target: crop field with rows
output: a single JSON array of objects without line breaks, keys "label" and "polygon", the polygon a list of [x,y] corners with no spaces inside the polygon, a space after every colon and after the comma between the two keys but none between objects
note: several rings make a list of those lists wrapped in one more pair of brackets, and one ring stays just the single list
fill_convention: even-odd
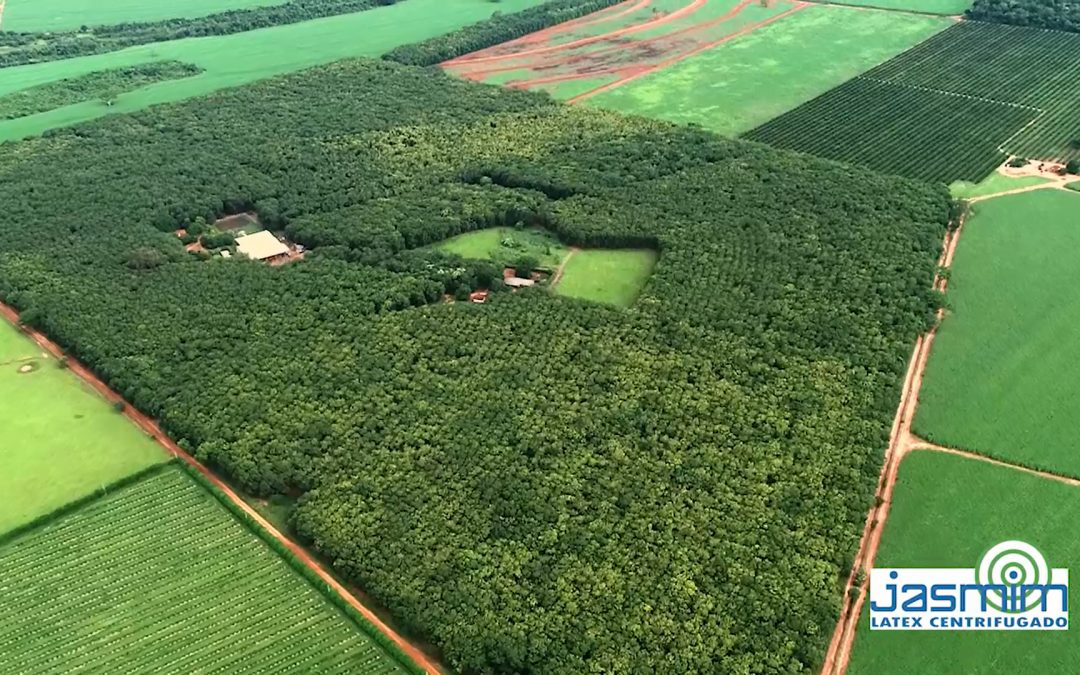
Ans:
[{"label": "crop field with rows", "polygon": [[367,674],[404,672],[400,666],[271,550],[177,468],[170,467],[0,547],[4,600],[0,605],[0,673],[108,672],[351,673]]},{"label": "crop field with rows", "polygon": [[1024,28],[967,22],[955,26],[897,57],[747,134],[747,138],[910,177],[941,182],[982,180],[1010,154],[1044,160],[1063,160],[1080,157],[1080,35]]}]

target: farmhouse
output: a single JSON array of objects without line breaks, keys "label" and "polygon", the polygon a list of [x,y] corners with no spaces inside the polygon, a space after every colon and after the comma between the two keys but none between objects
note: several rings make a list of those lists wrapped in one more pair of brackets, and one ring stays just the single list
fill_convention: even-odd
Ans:
[{"label": "farmhouse", "polygon": [[236,238],[237,251],[253,260],[272,262],[276,260],[288,258],[289,250],[287,246],[268,231],[262,231],[254,234]]},{"label": "farmhouse", "polygon": [[504,283],[511,288],[518,288],[534,286],[536,282],[531,279],[520,278],[515,276],[512,276],[504,279]]}]

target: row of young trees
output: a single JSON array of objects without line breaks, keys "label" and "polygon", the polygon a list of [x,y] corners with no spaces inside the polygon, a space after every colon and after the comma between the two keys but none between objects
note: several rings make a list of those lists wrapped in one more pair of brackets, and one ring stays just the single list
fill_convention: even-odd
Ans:
[{"label": "row of young trees", "polygon": [[[656,122],[558,105],[542,96],[455,81],[434,70],[354,60],[127,116],[111,117],[0,148],[0,293],[195,452],[249,491],[304,493],[294,515],[296,530],[412,630],[439,645],[451,666],[468,673],[811,672],[820,662],[873,489],[911,342],[932,320],[936,299],[929,289],[951,203],[946,190]],[[421,248],[451,234],[513,220],[544,224],[568,243],[593,246],[648,244],[662,252],[654,275],[635,307],[625,310],[548,295],[541,290],[496,294],[486,305],[441,302],[456,286],[483,283],[499,272]],[[314,249],[306,260],[276,269],[244,260],[200,261],[186,254],[172,229],[253,207]]]},{"label": "row of young trees", "polygon": [[974,20],[1073,32],[1080,32],[1080,4],[1066,0],[976,0],[967,13],[967,17]]}]

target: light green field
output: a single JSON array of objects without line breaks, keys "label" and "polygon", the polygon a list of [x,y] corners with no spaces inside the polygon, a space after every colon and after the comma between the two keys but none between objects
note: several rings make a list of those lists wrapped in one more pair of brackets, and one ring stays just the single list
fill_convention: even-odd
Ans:
[{"label": "light green field", "polygon": [[4,600],[0,605],[0,673],[31,673],[352,673],[361,675],[405,672],[401,666],[210,495],[175,466],[83,506],[74,512],[20,536],[0,548]]},{"label": "light green field", "polygon": [[460,235],[446,240],[436,245],[437,249],[467,258],[493,260],[501,264],[510,265],[514,259],[524,256],[532,256],[539,260],[540,266],[550,270],[556,268],[570,251],[550,232],[536,228],[532,229],[521,229],[506,227],[484,229]]},{"label": "light green field", "polygon": [[577,252],[567,261],[561,279],[553,290],[559,295],[595,301],[625,307],[632,305],[649,279],[659,255],[653,250],[631,249],[585,249]]},{"label": "light green field", "polygon": [[[30,521],[148,466],[166,461],[168,457],[163,450],[70,372],[59,367],[55,359],[42,357],[42,351],[5,321],[0,320],[0,455],[3,459],[3,469],[0,473],[0,494],[5,495],[0,511],[0,534]],[[26,374],[18,372],[22,365],[37,364],[37,370]]]},{"label": "light green field", "polygon": [[950,16],[962,14],[972,6],[974,0],[840,0],[838,4],[926,13]]},{"label": "light green field", "polygon": [[735,135],[751,129],[840,84],[952,25],[948,19],[826,6],[811,6],[731,41],[628,84],[587,99],[587,104],[679,123],[692,123],[728,135]]},{"label": "light green field", "polygon": [[1011,177],[995,172],[977,184],[965,181],[957,181],[950,185],[950,192],[955,198],[966,199],[988,195],[1047,183],[1049,179],[1038,176]]},{"label": "light green field", "polygon": [[1011,461],[1072,475],[1080,475],[1080,438],[1074,420],[1080,393],[1080,343],[1076,339],[1080,316],[1080,195],[1066,190],[1046,189],[976,203],[961,235],[949,282],[950,313],[944,320],[929,358],[914,431],[938,443],[977,451]]},{"label": "light green field", "polygon": [[181,3],[156,2],[144,0],[7,0],[3,15],[3,29],[8,31],[35,32],[75,30],[83,26],[109,25],[127,22],[145,22],[173,18],[199,17],[229,10],[282,4],[288,0],[186,0]]},{"label": "light green field", "polygon": [[[1072,576],[1080,566],[1080,537],[1075,536],[1080,513],[1080,489],[983,462],[934,452],[916,451],[903,461],[876,562],[877,567],[974,567],[985,551],[1000,542],[1017,538],[1039,548],[1050,567],[1068,567]],[[864,606],[849,668],[848,675],[1000,675],[1026,673],[1072,673],[1080,656],[1080,640],[1071,631],[869,631],[868,605]]]},{"label": "light green field", "polygon": [[179,100],[348,57],[376,57],[399,45],[427,39],[484,19],[496,11],[510,13],[540,4],[543,0],[503,0],[497,5],[485,0],[407,0],[397,4],[351,14],[225,36],[187,39],[139,46],[104,54],[3,69],[4,76],[0,80],[0,96],[14,91],[99,70],[169,59],[195,64],[206,71],[199,76],[158,83],[120,95],[108,106],[100,102],[85,102],[18,119],[0,122],[0,142],[38,135],[51,128],[60,127],[114,113],[132,112],[154,104]]}]

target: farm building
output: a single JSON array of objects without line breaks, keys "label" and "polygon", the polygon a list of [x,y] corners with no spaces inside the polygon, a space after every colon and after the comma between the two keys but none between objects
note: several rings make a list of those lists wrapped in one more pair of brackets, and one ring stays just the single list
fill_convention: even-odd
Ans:
[{"label": "farm building", "polygon": [[276,259],[289,257],[289,248],[268,231],[262,231],[254,234],[236,238],[237,251],[253,260],[264,261],[272,261]]},{"label": "farm building", "polygon": [[531,279],[527,279],[513,276],[504,279],[504,283],[511,288],[518,288],[534,286],[536,282]]}]

